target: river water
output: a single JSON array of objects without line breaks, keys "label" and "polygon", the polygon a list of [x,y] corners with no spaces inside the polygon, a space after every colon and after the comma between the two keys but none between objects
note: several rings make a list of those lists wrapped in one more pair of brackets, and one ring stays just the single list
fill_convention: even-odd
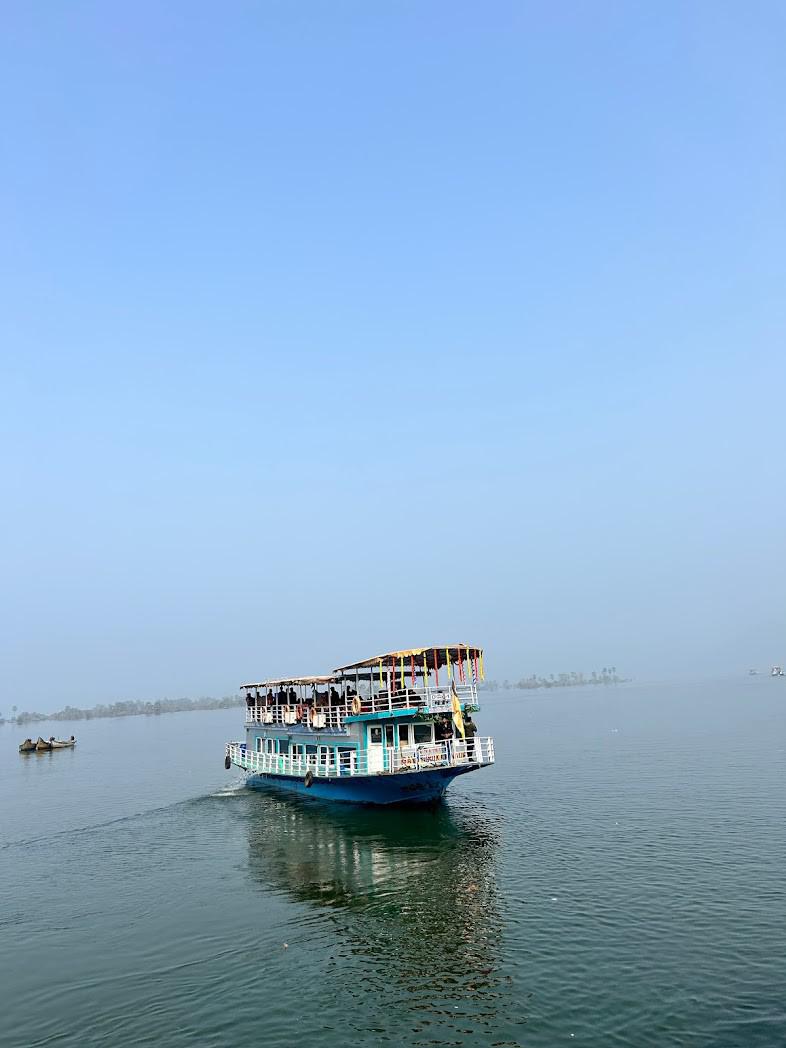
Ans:
[{"label": "river water", "polygon": [[[481,734],[495,735],[498,764],[456,781],[438,810],[407,812],[349,808],[244,789],[237,772],[223,770],[223,741],[242,737],[242,709],[0,729],[0,1040],[4,1046],[275,1046],[298,1042],[313,1048],[381,1044],[429,1046],[687,1046],[743,1048],[786,1045],[786,681],[755,678],[699,684],[641,685],[487,694],[477,720]],[[15,747],[29,731],[78,736],[76,750],[21,757]]]}]

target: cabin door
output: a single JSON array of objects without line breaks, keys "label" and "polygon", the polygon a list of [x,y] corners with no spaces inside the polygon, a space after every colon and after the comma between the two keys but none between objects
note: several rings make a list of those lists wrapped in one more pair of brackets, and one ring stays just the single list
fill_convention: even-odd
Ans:
[{"label": "cabin door", "polygon": [[368,767],[369,773],[380,772],[384,770],[383,730],[381,725],[372,725],[368,727],[367,744]]}]

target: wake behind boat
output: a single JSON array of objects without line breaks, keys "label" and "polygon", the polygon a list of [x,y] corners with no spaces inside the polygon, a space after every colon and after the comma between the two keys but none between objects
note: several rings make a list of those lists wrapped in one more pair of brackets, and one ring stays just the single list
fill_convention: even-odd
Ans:
[{"label": "wake behind boat", "polygon": [[483,678],[483,651],[466,645],[400,650],[342,667],[328,675],[269,680],[241,686],[246,698],[246,741],[226,744],[225,767],[237,766],[248,773],[246,784],[251,787],[271,785],[321,798],[365,804],[427,803],[439,800],[454,778],[494,763],[494,740],[478,736],[471,715],[478,710],[477,685]]}]

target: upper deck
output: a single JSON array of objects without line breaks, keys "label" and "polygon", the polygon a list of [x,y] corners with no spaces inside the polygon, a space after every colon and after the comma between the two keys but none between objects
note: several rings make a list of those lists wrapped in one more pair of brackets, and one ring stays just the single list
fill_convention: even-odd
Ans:
[{"label": "upper deck", "polygon": [[341,667],[329,675],[291,678],[279,678],[241,686],[246,694],[246,725],[284,725],[295,730],[345,733],[348,725],[354,722],[418,714],[443,714],[452,710],[454,694],[462,708],[477,709],[478,682],[484,677],[482,650],[468,645],[449,645],[432,648],[409,649],[390,653]]},{"label": "upper deck", "polygon": [[[449,687],[407,687],[397,691],[348,696],[346,692],[338,695],[338,701],[319,699],[308,701],[293,700],[266,702],[264,695],[247,704],[245,723],[250,724],[300,726],[303,730],[344,732],[348,723],[384,717],[450,712],[452,708],[452,693]],[[478,704],[477,684],[473,683],[457,685],[455,690],[462,707],[476,709]]]}]

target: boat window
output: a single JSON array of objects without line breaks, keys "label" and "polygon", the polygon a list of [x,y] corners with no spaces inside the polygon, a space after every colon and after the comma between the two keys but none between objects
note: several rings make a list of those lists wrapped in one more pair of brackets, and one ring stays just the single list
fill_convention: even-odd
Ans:
[{"label": "boat window", "polygon": [[395,736],[394,725],[388,724],[385,728],[385,743],[386,747],[391,748],[395,746]]},{"label": "boat window", "polygon": [[265,740],[260,737],[256,737],[256,752],[263,752],[263,744]]},{"label": "boat window", "polygon": [[427,723],[413,725],[414,741],[417,744],[428,743],[432,741],[432,725],[428,723]]},{"label": "boat window", "polygon": [[275,741],[272,739],[265,739],[265,746],[266,752],[271,754],[275,752]]},{"label": "boat window", "polygon": [[293,758],[299,760],[303,755],[303,750],[304,748],[302,744],[293,744],[291,750]]},{"label": "boat window", "polygon": [[382,744],[382,730],[381,726],[372,726],[369,731],[369,742],[372,744]]},{"label": "boat window", "polygon": [[405,746],[409,745],[410,733],[410,725],[406,724],[400,724],[398,727],[399,746]]},{"label": "boat window", "polygon": [[289,739],[278,739],[278,750],[279,754],[287,754],[289,751]]},{"label": "boat window", "polygon": [[334,766],[335,762],[335,752],[331,747],[323,746],[319,746],[319,763],[326,768],[330,768]]},{"label": "boat window", "polygon": [[355,759],[355,752],[353,748],[347,747],[338,747],[338,760],[340,769],[345,772],[352,769],[354,767]]}]

